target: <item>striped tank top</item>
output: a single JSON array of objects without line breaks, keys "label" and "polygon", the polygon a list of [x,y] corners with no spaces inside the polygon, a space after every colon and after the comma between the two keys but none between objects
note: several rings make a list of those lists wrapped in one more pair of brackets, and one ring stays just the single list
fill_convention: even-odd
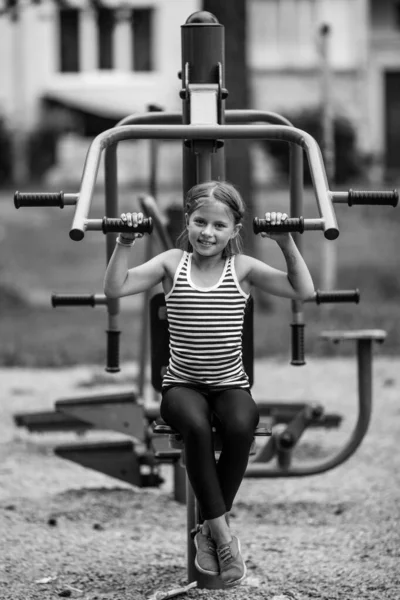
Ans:
[{"label": "striped tank top", "polygon": [[171,292],[165,295],[170,338],[170,361],[163,379],[163,387],[181,384],[212,387],[234,387],[249,388],[249,380],[244,370],[242,358],[242,337],[244,314],[249,295],[242,290],[237,279],[234,263],[234,256],[228,257],[225,262],[223,272],[217,284],[208,288],[201,288],[193,283],[191,277],[192,253],[184,252],[176,272]]}]

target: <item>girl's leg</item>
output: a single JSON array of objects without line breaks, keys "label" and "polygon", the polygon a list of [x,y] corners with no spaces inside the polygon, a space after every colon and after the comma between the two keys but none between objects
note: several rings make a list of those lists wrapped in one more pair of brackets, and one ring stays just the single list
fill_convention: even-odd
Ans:
[{"label": "girl's leg", "polygon": [[221,423],[222,451],[217,466],[217,471],[227,513],[230,510],[245,473],[248,462],[250,449],[253,441],[255,429],[259,421],[259,410],[251,395],[247,390],[238,388],[230,390],[225,390],[220,393],[213,394],[211,406]]},{"label": "girl's leg", "polygon": [[213,519],[225,514],[226,510],[224,499],[219,482],[218,477],[214,452],[211,424],[211,410],[207,399],[199,392],[191,388],[176,386],[164,391],[160,409],[160,413],[165,422],[175,429],[182,435],[185,447],[185,456],[186,470],[195,495],[198,501],[203,519]]}]

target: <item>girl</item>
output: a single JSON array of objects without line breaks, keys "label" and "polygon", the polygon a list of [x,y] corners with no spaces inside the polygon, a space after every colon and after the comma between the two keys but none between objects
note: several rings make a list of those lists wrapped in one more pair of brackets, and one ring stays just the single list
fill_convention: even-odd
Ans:
[{"label": "girl", "polygon": [[[135,228],[143,219],[142,213],[122,213],[121,217],[132,229],[132,233],[120,234],[106,271],[104,289],[107,298],[115,298],[140,293],[162,282],[165,294],[170,334],[170,362],[164,378],[160,411],[162,418],[182,435],[185,446],[185,458],[187,473],[200,507],[203,523],[194,540],[196,548],[195,568],[204,573],[220,576],[226,586],[236,585],[244,579],[246,571],[238,538],[231,534],[228,515],[246,470],[254,432],[259,420],[258,408],[250,393],[249,381],[242,364],[241,341],[244,312],[252,285],[280,297],[303,300],[313,295],[314,287],[309,271],[290,234],[286,233],[267,234],[280,246],[286,261],[287,273],[271,267],[252,257],[241,254],[240,233],[245,207],[239,192],[229,183],[212,181],[194,186],[187,194],[185,219],[186,226],[181,238],[186,250],[174,249],[162,253],[142,265],[128,270],[129,250],[141,234],[135,234]],[[212,414],[221,422],[223,448],[217,463],[213,448],[211,421]],[[286,214],[271,212],[264,217],[273,224],[279,224],[287,218]]]}]

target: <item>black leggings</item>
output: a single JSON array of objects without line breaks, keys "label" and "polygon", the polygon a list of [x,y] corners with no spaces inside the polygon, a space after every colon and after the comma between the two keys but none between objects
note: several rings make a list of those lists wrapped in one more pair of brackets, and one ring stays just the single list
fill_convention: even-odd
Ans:
[{"label": "black leggings", "polygon": [[[210,392],[182,386],[174,386],[163,391],[160,413],[164,421],[182,435],[185,447],[185,460],[188,477],[200,507],[202,519],[212,519],[223,515],[230,510],[245,473],[256,426],[259,420],[259,410],[249,391],[241,388],[219,390]],[[218,462],[216,462],[213,446],[211,419],[214,413],[221,424],[222,449]]]}]

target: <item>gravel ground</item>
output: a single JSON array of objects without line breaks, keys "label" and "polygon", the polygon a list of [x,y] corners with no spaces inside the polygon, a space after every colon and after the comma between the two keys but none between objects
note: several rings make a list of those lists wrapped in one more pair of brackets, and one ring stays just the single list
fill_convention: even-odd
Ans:
[{"label": "gravel ground", "polygon": [[[51,409],[55,399],[87,391],[126,390],[135,374],[134,365],[126,365],[123,374],[116,377],[113,386],[97,366],[59,370],[0,369],[1,390],[0,417],[0,600],[51,600],[62,597],[90,600],[144,600],[159,590],[167,591],[187,583],[186,558],[186,509],[173,500],[171,468],[166,466],[161,469],[166,482],[158,489],[132,487],[54,456],[52,449],[55,444],[77,440],[73,434],[37,435],[15,428],[12,418],[14,412]],[[400,596],[400,536],[399,519],[400,461],[398,447],[400,408],[399,358],[378,356],[374,360],[374,408],[371,426],[361,447],[349,461],[326,474],[308,478],[244,479],[233,510],[232,528],[241,540],[249,574],[242,585],[229,590],[190,589],[182,598],[245,599],[398,600]],[[281,361],[257,361],[254,397],[258,400],[276,399],[321,401],[328,411],[346,416],[340,431],[316,431],[305,438],[300,457],[325,454],[337,448],[349,434],[356,414],[357,388],[355,360],[333,358],[328,360],[311,359],[306,367],[296,369]],[[86,436],[86,440],[104,439],[106,435],[94,432]],[[117,434],[106,438],[119,439]]]}]

